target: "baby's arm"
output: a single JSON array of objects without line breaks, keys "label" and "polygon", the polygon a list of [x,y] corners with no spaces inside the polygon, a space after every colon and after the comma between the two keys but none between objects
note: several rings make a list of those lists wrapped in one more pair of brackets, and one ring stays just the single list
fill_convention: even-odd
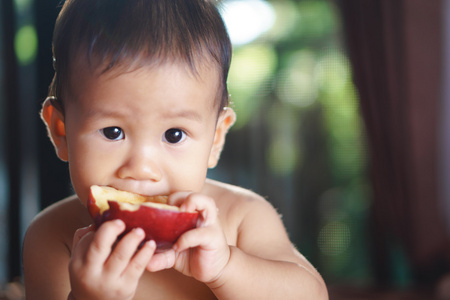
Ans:
[{"label": "baby's arm", "polygon": [[278,215],[271,205],[264,200],[255,196],[249,200],[239,201],[239,207],[235,209],[244,214],[238,230],[238,238],[236,246],[228,246],[221,224],[217,217],[217,209],[213,200],[203,195],[191,194],[183,205],[190,211],[197,210],[201,212],[201,222],[199,228],[189,231],[181,236],[175,246],[177,251],[174,258],[168,251],[163,259],[156,256],[149,266],[149,271],[155,271],[159,269],[167,262],[166,268],[172,266],[181,272],[207,284],[219,299],[312,299],[317,300],[328,299],[326,287],[320,275],[306,259],[295,250],[289,239]]},{"label": "baby's arm", "polygon": [[229,262],[219,278],[208,285],[220,299],[253,298],[262,299],[312,299],[317,300],[328,299],[327,289],[321,276],[315,269],[293,246],[278,215],[271,205],[262,199],[254,199],[247,203],[247,212],[240,226],[237,247],[230,247],[231,253]]}]

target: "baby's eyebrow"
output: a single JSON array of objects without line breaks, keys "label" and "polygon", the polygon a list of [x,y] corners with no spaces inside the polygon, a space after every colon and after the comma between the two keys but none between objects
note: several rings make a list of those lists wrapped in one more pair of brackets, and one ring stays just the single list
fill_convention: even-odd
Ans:
[{"label": "baby's eyebrow", "polygon": [[[165,119],[185,119],[200,123],[203,121],[202,115],[198,112],[194,110],[172,110],[174,111],[165,112],[160,115]],[[109,110],[99,109],[101,110],[91,109],[86,113],[86,118],[98,119],[99,118],[112,118],[110,119],[126,118],[127,116],[123,111]]]},{"label": "baby's eyebrow", "polygon": [[124,114],[122,112],[111,110],[99,110],[91,109],[86,113],[86,117],[89,118],[100,118],[98,117],[107,118],[119,118],[124,117]]},{"label": "baby's eyebrow", "polygon": [[203,118],[202,118],[201,114],[196,111],[192,110],[182,110],[178,111],[174,111],[164,114],[164,117],[171,118],[180,118],[187,119],[198,122],[202,122]]}]

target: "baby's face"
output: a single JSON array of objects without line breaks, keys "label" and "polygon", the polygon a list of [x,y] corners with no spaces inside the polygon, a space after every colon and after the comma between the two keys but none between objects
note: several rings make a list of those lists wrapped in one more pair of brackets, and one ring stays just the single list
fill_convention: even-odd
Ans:
[{"label": "baby's face", "polygon": [[91,184],[104,185],[145,195],[166,195],[176,191],[200,191],[204,184],[216,131],[217,109],[214,103],[217,93],[219,81],[217,71],[211,68],[202,70],[196,79],[183,65],[167,64],[154,68],[144,67],[135,71],[118,75],[106,73],[98,77],[88,72],[79,72],[74,75],[72,99],[65,100],[65,125],[69,166],[73,185],[80,199],[85,204]]}]

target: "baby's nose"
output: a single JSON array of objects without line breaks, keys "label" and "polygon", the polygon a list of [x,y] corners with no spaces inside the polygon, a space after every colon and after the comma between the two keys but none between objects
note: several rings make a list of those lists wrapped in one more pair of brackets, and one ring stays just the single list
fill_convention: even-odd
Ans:
[{"label": "baby's nose", "polygon": [[131,153],[126,161],[122,165],[118,170],[118,174],[119,178],[125,179],[144,180],[150,180],[156,182],[160,181],[162,178],[162,173],[157,163],[157,159],[155,155],[143,151],[139,152],[135,152]]}]

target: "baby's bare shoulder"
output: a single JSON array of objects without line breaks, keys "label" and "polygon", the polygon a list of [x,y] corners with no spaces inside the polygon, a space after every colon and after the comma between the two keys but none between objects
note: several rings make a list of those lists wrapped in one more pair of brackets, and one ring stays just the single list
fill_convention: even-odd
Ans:
[{"label": "baby's bare shoulder", "polygon": [[207,185],[206,189],[208,194],[215,199],[216,203],[219,208],[222,206],[232,207],[239,206],[240,210],[247,209],[252,209],[256,206],[266,207],[264,208],[272,207],[270,203],[266,199],[260,195],[250,190],[237,186],[229,184],[211,180],[207,180]]},{"label": "baby's bare shoulder", "polygon": [[262,220],[264,219],[263,215],[267,214],[267,212],[272,213],[275,211],[271,205],[264,198],[252,191],[244,188],[212,180],[207,180],[203,193],[214,199],[215,202],[218,209],[218,216],[221,222],[223,230],[230,245],[237,246],[241,235],[247,230],[247,219],[254,214],[260,215]]},{"label": "baby's bare shoulder", "polygon": [[73,196],[55,203],[46,208],[35,217],[28,228],[26,236],[26,240],[34,240],[36,239],[40,241],[44,240],[55,239],[64,240],[64,242],[70,243],[70,239],[73,237],[73,233],[80,227],[88,226],[90,222],[89,216],[86,209],[76,197]]},{"label": "baby's bare shoulder", "polygon": [[34,218],[27,230],[23,245],[23,261],[25,285],[27,294],[34,296],[29,299],[50,299],[46,293],[50,291],[42,288],[42,285],[51,282],[54,286],[51,291],[52,295],[67,295],[70,290],[67,268],[70,259],[73,236],[75,231],[79,228],[89,225],[89,216],[82,204],[74,196],[56,203],[45,209]]},{"label": "baby's bare shoulder", "polygon": [[244,188],[228,184],[210,180],[207,180],[207,192],[215,201],[220,213],[219,215],[227,218],[227,223],[233,221],[236,226],[240,227],[245,219],[250,215],[259,215],[263,220],[267,214],[279,217],[275,209],[267,199],[252,191]]},{"label": "baby's bare shoulder", "polygon": [[[231,237],[234,245],[234,241],[238,247],[249,253],[268,258],[289,257],[294,256],[292,245],[288,237],[280,216],[276,209],[263,197],[249,190],[231,185],[210,181],[209,183],[215,191],[215,195],[219,195],[215,200],[219,209],[219,218],[226,218],[223,222],[227,237]],[[233,236],[233,230],[237,232]],[[221,209],[225,207],[225,212]]]}]

